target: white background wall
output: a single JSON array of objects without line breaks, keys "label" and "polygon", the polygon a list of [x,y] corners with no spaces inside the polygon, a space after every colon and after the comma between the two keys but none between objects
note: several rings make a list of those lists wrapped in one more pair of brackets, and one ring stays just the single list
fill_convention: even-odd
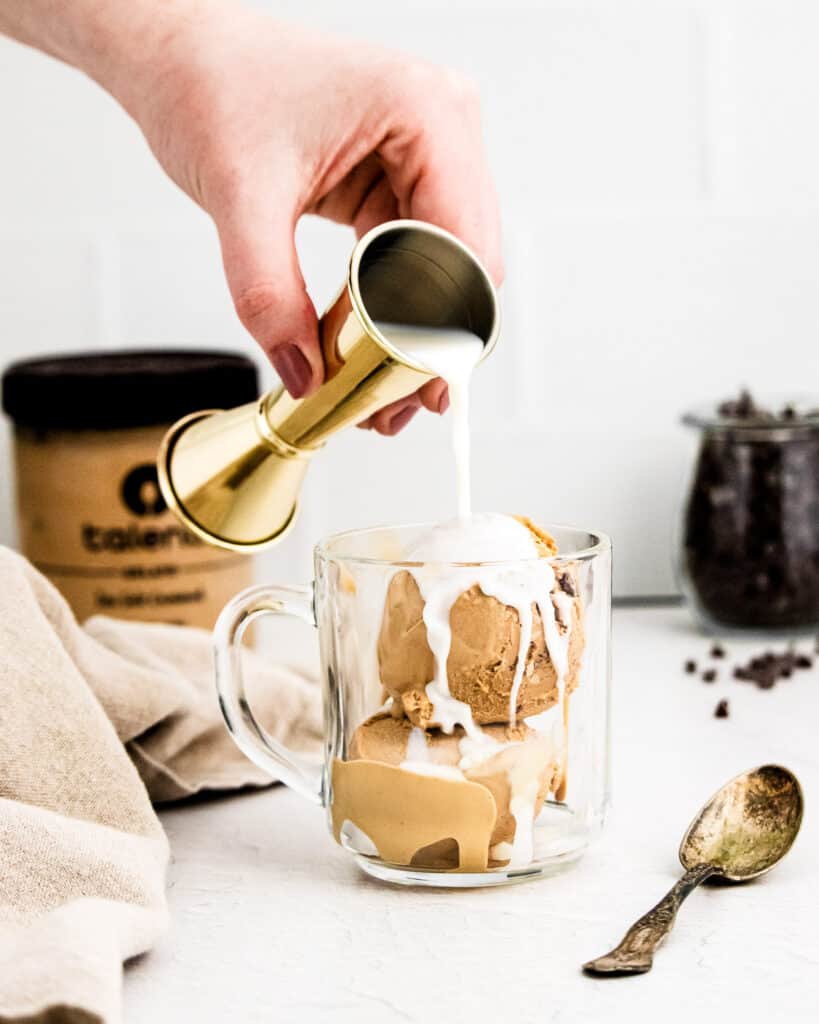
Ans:
[{"label": "white background wall", "polygon": [[[525,4],[354,0],[270,0],[260,5],[283,16],[373,38],[463,68],[479,80],[485,103],[486,136],[504,207],[508,270],[503,341],[479,375],[474,415],[476,504],[481,508],[525,512],[542,521],[570,521],[608,530],[616,542],[616,587],[621,594],[670,593],[674,588],[669,549],[688,452],[677,414],[693,401],[727,394],[743,383],[758,389],[819,391],[819,9],[812,0],[663,2],[533,2]],[[38,353],[118,346],[197,345],[255,350],[232,314],[214,233],[206,217],[161,175],[136,129],[109,98],[75,71],[0,39],[0,362]],[[454,503],[446,424],[428,415],[394,441],[354,431],[334,442],[313,467],[300,528],[266,559],[267,576],[306,575],[310,543],[329,529],[450,514]],[[352,238],[343,229],[310,221],[299,232],[307,279],[318,306],[326,302],[341,279]],[[0,543],[13,540],[7,434],[0,436]]]}]

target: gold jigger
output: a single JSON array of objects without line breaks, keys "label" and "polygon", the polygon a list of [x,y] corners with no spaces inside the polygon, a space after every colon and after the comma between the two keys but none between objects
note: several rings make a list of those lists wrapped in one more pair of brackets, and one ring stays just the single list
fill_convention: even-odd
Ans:
[{"label": "gold jigger", "polygon": [[495,345],[499,324],[498,300],[491,280],[474,254],[458,238],[441,229],[419,221],[397,220],[375,227],[357,242],[350,259],[347,281],[318,324],[326,381],[314,395],[294,400],[282,387],[252,403],[229,411],[207,410],[189,415],[173,426],[163,440],[158,459],[159,482],[165,501],[189,529],[208,542],[231,550],[256,550],[279,541],[294,524],[300,487],[310,459],[333,433],[361,421],[380,408],[417,390],[435,374],[395,346],[377,329],[373,321],[467,330],[484,340],[483,359]]}]

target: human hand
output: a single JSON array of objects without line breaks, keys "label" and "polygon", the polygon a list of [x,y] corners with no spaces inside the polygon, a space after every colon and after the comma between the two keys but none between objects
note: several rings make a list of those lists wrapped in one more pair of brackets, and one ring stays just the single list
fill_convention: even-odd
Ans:
[{"label": "human hand", "polygon": [[[168,175],[211,215],[217,228],[229,287],[241,321],[269,357],[289,392],[297,397],[312,393],[324,378],[315,311],[306,291],[294,244],[294,229],[301,214],[314,213],[353,226],[358,236],[385,220],[407,216],[443,226],[473,248],[498,284],[503,274],[497,201],[482,148],[478,100],[473,85],[457,74],[368,44],[326,36],[277,22],[257,12],[198,2],[164,33],[158,33],[155,54],[141,58],[136,74],[116,69],[114,92],[139,123],[153,151]],[[416,393],[381,410],[363,424],[389,436],[401,429],[421,406],[440,413],[449,405],[445,383],[434,379]]]}]

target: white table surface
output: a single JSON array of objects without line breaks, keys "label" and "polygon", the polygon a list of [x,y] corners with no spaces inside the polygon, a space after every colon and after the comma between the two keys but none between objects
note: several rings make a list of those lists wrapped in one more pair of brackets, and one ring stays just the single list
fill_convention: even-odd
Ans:
[{"label": "white table surface", "polygon": [[[718,663],[721,680],[711,686],[681,671],[686,657],[704,661],[711,642],[693,632],[682,608],[622,609],[615,613],[613,738],[614,802],[603,837],[579,865],[557,877],[511,887],[477,891],[408,890],[368,880],[329,838],[321,812],[283,788],[172,809],[161,814],[174,850],[169,893],[174,927],[157,948],[126,971],[125,1004],[128,1024],[333,1021],[378,1024],[397,1022],[585,1022],[819,1021],[819,831],[812,803],[819,793],[819,667],[803,671],[767,692],[729,678],[733,658],[762,650],[760,643],[727,642],[730,661]],[[689,898],[650,975],[601,980],[583,977],[578,965],[603,952],[672,884],[678,873],[677,844],[688,820],[715,788],[739,771],[767,761],[783,762],[800,776],[808,801],[803,829],[792,852],[768,877],[741,887],[700,889]],[[717,721],[712,710],[723,695],[730,699],[730,718]]]}]

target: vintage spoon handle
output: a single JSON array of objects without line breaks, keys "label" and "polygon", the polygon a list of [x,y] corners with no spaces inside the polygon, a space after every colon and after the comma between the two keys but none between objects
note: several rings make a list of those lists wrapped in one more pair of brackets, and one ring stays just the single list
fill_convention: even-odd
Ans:
[{"label": "vintage spoon handle", "polygon": [[607,954],[583,965],[584,971],[595,974],[642,973],[652,969],[653,953],[672,928],[679,908],[688,895],[702,882],[710,876],[722,873],[715,864],[703,864],[688,869],[663,899],[631,927],[617,947]]}]

